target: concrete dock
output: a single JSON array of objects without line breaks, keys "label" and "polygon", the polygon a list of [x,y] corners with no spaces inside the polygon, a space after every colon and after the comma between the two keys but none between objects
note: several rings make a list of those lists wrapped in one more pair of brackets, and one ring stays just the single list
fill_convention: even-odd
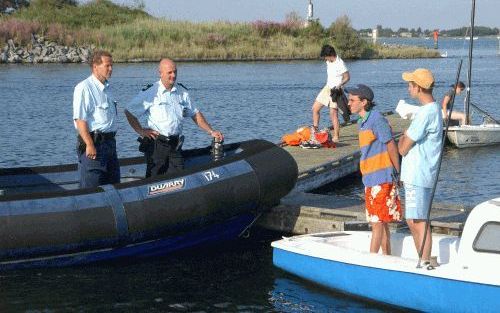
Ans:
[{"label": "concrete dock", "polygon": [[[341,128],[340,137],[340,141],[335,148],[306,149],[296,146],[288,146],[284,147],[295,159],[299,168],[298,180],[294,192],[307,192],[325,185],[351,174],[359,171],[359,165],[360,153],[359,149],[357,125],[354,123]],[[391,114],[386,116],[393,130],[397,137],[409,126],[409,121],[401,119],[398,115]]]},{"label": "concrete dock", "polygon": [[[358,172],[360,155],[358,140],[357,125],[354,123],[341,128],[340,141],[335,148],[307,149],[288,146],[284,148],[295,158],[299,170],[297,184],[290,194],[283,198],[280,205],[273,208],[259,219],[258,225],[265,228],[287,233],[300,234],[340,230],[358,230],[369,229],[366,220],[364,202],[361,198],[352,198],[308,193],[313,190],[336,181],[351,174]],[[467,215],[471,208],[452,205],[434,203],[431,213],[431,225],[434,232],[453,234],[460,234]],[[408,127],[410,122],[402,119],[397,115],[388,115],[386,116],[397,138]],[[406,223],[393,223],[392,228],[406,228]]]}]

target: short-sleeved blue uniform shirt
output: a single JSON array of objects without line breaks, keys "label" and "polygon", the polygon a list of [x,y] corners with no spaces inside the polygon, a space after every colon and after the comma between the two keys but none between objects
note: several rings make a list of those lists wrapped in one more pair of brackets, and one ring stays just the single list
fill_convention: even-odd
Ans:
[{"label": "short-sleeved blue uniform shirt", "polygon": [[127,110],[133,115],[138,118],[144,115],[146,116],[148,127],[156,131],[165,136],[178,135],[182,134],[182,123],[185,117],[192,117],[200,111],[192,105],[188,92],[183,88],[175,84],[169,92],[159,80],[153,86],[137,95],[127,106]]},{"label": "short-sleeved blue uniform shirt", "polygon": [[73,120],[77,119],[86,121],[90,132],[97,131],[106,133],[109,132],[116,132],[118,128],[117,121],[117,103],[113,98],[110,91],[108,82],[102,83],[94,76],[92,74],[91,76],[79,83],[74,90],[73,101]]}]

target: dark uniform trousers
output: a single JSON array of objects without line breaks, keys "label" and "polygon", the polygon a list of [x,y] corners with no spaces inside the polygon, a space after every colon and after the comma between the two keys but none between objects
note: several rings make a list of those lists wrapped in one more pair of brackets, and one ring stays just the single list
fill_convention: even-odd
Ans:
[{"label": "dark uniform trousers", "polygon": [[166,136],[160,135],[153,141],[145,152],[147,166],[146,171],[146,177],[153,177],[167,173],[170,173],[182,170],[184,166],[184,160],[181,151],[181,144],[179,144],[179,136]]},{"label": "dark uniform trousers", "polygon": [[96,149],[96,159],[89,159],[86,155],[85,150],[80,149],[78,152],[80,183],[80,188],[95,187],[100,185],[118,183],[120,182],[120,168],[116,150],[116,142],[114,136],[112,138],[108,138],[96,141],[94,144]]}]

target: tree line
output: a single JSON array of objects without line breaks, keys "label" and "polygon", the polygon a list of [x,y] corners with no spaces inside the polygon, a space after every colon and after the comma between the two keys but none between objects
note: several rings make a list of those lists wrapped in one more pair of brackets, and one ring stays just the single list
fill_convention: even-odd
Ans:
[{"label": "tree line", "polygon": [[[404,36],[419,37],[428,37],[433,35],[433,32],[437,29],[422,29],[421,27],[415,28],[409,28],[401,27],[397,30],[393,30],[390,28],[385,28],[381,25],[376,25],[377,32],[379,37],[400,37]],[[439,36],[450,37],[463,37],[470,34],[470,27],[463,27],[447,30],[438,30]],[[474,36],[494,36],[500,34],[499,28],[494,27],[494,28],[482,26],[474,26]],[[372,34],[372,28],[366,28],[356,31],[362,36],[368,36],[368,34]]]}]

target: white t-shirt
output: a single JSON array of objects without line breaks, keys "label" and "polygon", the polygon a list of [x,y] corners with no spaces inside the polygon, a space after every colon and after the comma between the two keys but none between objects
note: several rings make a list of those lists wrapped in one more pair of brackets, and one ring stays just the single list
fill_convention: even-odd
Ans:
[{"label": "white t-shirt", "polygon": [[343,73],[347,72],[348,70],[344,63],[344,61],[338,56],[337,55],[335,62],[326,61],[327,67],[327,86],[330,88],[336,87],[336,86],[340,85],[342,81],[342,77]]}]

